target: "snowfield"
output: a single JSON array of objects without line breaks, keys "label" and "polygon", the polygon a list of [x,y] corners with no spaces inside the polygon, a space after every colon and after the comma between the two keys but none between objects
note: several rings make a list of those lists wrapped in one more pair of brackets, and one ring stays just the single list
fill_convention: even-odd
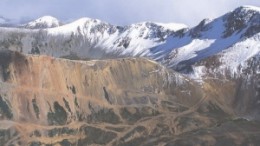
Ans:
[{"label": "snowfield", "polygon": [[[86,18],[82,18],[70,23],[64,24],[54,17],[46,16],[40,18],[18,27],[19,28],[0,28],[2,34],[0,47],[20,51],[24,53],[50,55],[56,57],[66,57],[72,59],[100,59],[124,57],[145,57],[156,61],[166,66],[181,72],[184,70],[189,70],[193,68],[194,74],[197,77],[205,71],[203,65],[196,68],[196,64],[202,61],[210,61],[206,59],[214,57],[216,62],[220,62],[217,67],[221,71],[229,69],[231,73],[237,73],[241,68],[246,67],[248,60],[255,56],[259,56],[260,44],[259,36],[260,30],[260,8],[252,6],[243,6],[215,19],[203,19],[197,26],[190,28],[183,24],[174,23],[162,24],[164,23],[143,22],[125,26],[118,26],[107,23],[97,19]],[[18,38],[13,38],[13,33],[18,33]],[[13,46],[13,42],[17,42],[17,45]]]}]

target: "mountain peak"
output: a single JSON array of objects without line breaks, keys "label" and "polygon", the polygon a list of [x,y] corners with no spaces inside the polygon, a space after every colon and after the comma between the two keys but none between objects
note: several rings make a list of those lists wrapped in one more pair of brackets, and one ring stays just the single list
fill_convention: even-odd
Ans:
[{"label": "mountain peak", "polygon": [[34,21],[42,22],[52,21],[50,22],[54,21],[60,21],[58,19],[52,16],[47,16],[49,15],[45,16],[44,16],[37,19]]},{"label": "mountain peak", "polygon": [[39,29],[50,28],[57,27],[61,25],[61,23],[57,18],[50,16],[45,16],[41,17],[24,25],[25,28],[35,29]]},{"label": "mountain peak", "polygon": [[238,9],[243,10],[249,10],[256,11],[260,12],[260,7],[253,6],[249,5],[243,5],[245,6],[241,6],[236,9],[236,10],[240,10]]},{"label": "mountain peak", "polygon": [[254,15],[259,15],[260,13],[260,7],[252,6],[244,5],[246,6],[241,6],[235,9],[230,13],[229,14],[233,16],[239,17],[239,18],[248,20],[249,19]]},{"label": "mountain peak", "polygon": [[83,17],[79,19],[76,20],[76,21],[69,23],[72,24],[76,24],[80,26],[80,25],[88,23],[86,24],[94,24],[92,25],[101,24],[109,24],[104,21],[98,20],[100,19],[95,19],[87,17]]},{"label": "mountain peak", "polygon": [[[224,15],[223,19],[225,23],[226,28],[227,28],[225,32],[224,31],[224,36],[225,38],[232,35],[233,33],[238,32],[242,32],[243,29],[248,28],[255,27],[252,29],[257,29],[253,31],[255,32],[259,31],[258,30],[258,25],[260,21],[260,9],[259,7],[251,6],[242,6],[237,8],[231,12],[225,15]],[[250,36],[252,35],[251,33]],[[257,28],[255,28],[256,26]],[[251,29],[250,31],[252,31]]]},{"label": "mountain peak", "polygon": [[245,5],[246,6],[241,6],[237,8],[230,13],[226,14],[229,15],[230,15],[234,17],[239,17],[241,19],[247,20],[251,18],[254,15],[259,15],[260,13],[260,7],[251,6]]}]

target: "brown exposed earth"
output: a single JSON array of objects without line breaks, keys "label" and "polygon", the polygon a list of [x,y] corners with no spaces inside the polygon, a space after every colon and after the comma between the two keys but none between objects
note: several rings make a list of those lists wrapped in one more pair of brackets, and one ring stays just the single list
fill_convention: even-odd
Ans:
[{"label": "brown exposed earth", "polygon": [[[194,81],[147,59],[141,58],[130,58],[109,60],[75,61],[54,58],[46,56],[23,55],[16,52],[0,51],[0,146],[23,145],[38,146],[42,145],[69,146],[73,145],[83,146],[87,145],[96,146],[102,145],[113,146],[209,146],[241,145],[256,146],[260,143],[260,125],[257,119],[257,106],[252,106],[254,98],[245,98],[252,96],[239,93],[249,89],[241,88],[244,83],[236,80],[215,80],[209,77],[202,82]],[[250,114],[251,119],[247,118]]]}]

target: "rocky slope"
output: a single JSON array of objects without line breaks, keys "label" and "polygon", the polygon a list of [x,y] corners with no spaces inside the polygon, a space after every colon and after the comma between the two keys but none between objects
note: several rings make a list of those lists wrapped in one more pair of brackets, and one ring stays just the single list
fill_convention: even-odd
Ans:
[{"label": "rocky slope", "polygon": [[[142,58],[129,58],[113,60],[93,61],[74,61],[43,56],[23,55],[17,52],[0,51],[1,80],[0,99],[0,130],[1,134],[0,141],[1,145],[84,145],[150,145],[192,145],[200,143],[204,145],[218,145],[229,144],[234,145],[257,144],[259,139],[259,132],[260,128],[258,122],[240,119],[239,110],[230,106],[234,101],[222,100],[222,93],[217,92],[215,87],[207,83],[199,84],[187,78],[152,61]],[[224,88],[233,87],[227,83]],[[240,89],[234,89],[237,93]],[[228,132],[223,132],[224,128]]]},{"label": "rocky slope", "polygon": [[96,145],[127,146],[138,145],[147,146],[156,145],[161,146],[184,145],[214,145],[218,146],[227,145],[258,145],[260,137],[259,130],[260,108],[260,45],[260,11],[258,7],[248,6],[242,6],[214,20],[204,19],[197,27],[180,29],[176,24],[169,26],[159,23],[145,22],[122,27],[109,24],[95,19],[83,18],[69,24],[38,27],[38,24],[45,24],[45,18],[34,27],[20,28],[0,28],[0,131],[0,145]]}]

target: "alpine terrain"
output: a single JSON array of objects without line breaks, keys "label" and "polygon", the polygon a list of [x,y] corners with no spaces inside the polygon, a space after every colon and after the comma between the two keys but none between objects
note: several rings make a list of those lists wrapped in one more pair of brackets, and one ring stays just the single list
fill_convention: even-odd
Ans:
[{"label": "alpine terrain", "polygon": [[174,23],[165,24],[156,22],[142,22],[126,26],[117,26],[96,19],[84,18],[68,23],[63,22],[51,16],[45,16],[29,22],[21,24],[0,16],[0,145],[7,146],[27,145],[32,146],[98,146],[102,145],[111,146],[235,146],[259,146],[260,140],[260,7],[250,6],[242,6],[215,19],[203,19],[197,26],[190,28],[186,25]]}]

